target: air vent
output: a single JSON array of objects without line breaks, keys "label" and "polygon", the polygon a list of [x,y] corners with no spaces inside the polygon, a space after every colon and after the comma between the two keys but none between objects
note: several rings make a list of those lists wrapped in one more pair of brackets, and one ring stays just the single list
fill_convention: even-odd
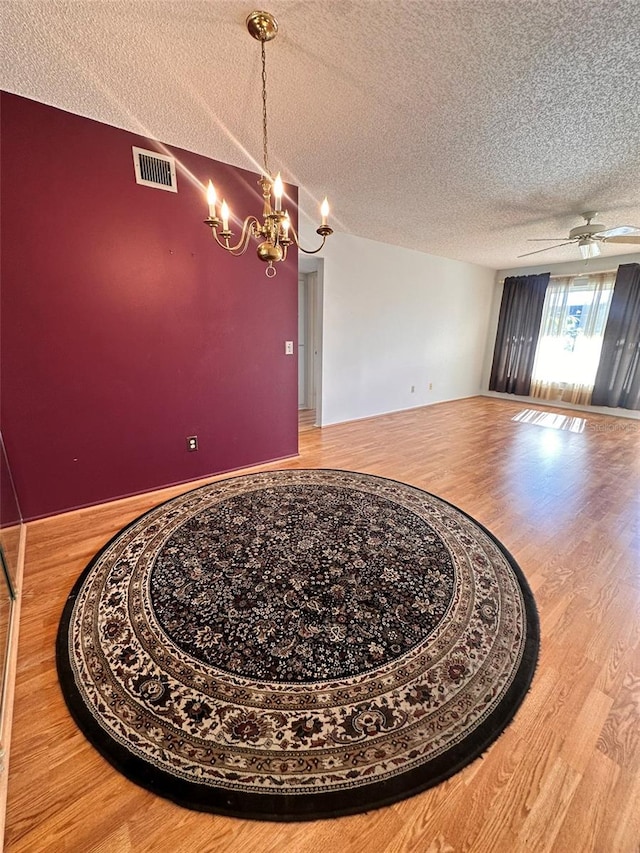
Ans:
[{"label": "air vent", "polygon": [[169,156],[160,154],[156,152],[133,147],[132,149],[137,183],[143,185],[173,192],[177,192],[177,184],[175,164],[175,159]]}]

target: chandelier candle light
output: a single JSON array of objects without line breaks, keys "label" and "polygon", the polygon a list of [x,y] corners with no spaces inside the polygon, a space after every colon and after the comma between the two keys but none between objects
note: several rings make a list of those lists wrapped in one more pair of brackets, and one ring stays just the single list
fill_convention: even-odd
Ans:
[{"label": "chandelier candle light", "polygon": [[306,254],[315,254],[323,248],[327,237],[334,232],[328,224],[329,206],[326,197],[321,206],[321,223],[316,231],[322,238],[322,244],[315,250],[307,250],[300,245],[298,236],[287,211],[282,209],[283,183],[279,172],[274,179],[268,167],[266,75],[265,44],[276,36],[278,29],[277,21],[269,12],[253,11],[246,20],[247,28],[252,37],[261,42],[262,72],[263,138],[263,173],[258,182],[261,187],[263,199],[262,222],[254,216],[247,216],[243,222],[241,235],[235,246],[230,243],[233,233],[229,228],[230,210],[225,199],[219,206],[213,182],[209,181],[207,193],[208,217],[204,222],[208,225],[217,244],[235,256],[243,255],[246,251],[251,237],[260,241],[257,250],[258,257],[267,264],[266,275],[271,278],[277,274],[273,263],[286,260],[288,247],[293,243]]}]

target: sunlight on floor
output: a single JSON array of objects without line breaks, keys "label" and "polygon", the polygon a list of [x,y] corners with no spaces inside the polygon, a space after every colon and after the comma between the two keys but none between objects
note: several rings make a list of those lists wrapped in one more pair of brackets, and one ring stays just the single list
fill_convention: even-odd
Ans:
[{"label": "sunlight on floor", "polygon": [[577,417],[570,417],[548,412],[542,412],[538,410],[525,409],[512,418],[512,421],[528,423],[552,429],[570,431],[576,433],[583,433],[587,423],[586,419]]}]

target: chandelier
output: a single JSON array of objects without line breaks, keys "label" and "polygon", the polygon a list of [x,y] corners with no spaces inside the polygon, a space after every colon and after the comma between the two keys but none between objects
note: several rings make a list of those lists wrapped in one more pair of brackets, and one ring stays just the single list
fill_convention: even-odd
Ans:
[{"label": "chandelier", "polygon": [[231,212],[224,198],[218,208],[217,195],[213,183],[209,181],[207,193],[208,218],[203,221],[208,225],[217,244],[235,256],[243,255],[247,250],[251,237],[260,242],[257,248],[257,256],[267,264],[266,275],[271,278],[277,274],[274,263],[286,260],[288,247],[293,243],[306,254],[315,254],[323,248],[327,237],[334,232],[327,223],[329,211],[328,200],[324,199],[321,206],[321,223],[316,232],[323,238],[320,246],[314,250],[308,250],[302,247],[287,210],[282,210],[283,183],[279,172],[274,179],[268,167],[266,70],[265,43],[276,36],[278,29],[277,21],[272,14],[262,11],[254,11],[247,17],[246,24],[251,36],[261,42],[262,74],[263,158],[263,172],[258,182],[262,190],[263,202],[262,222],[254,216],[245,217],[237,244],[230,243],[234,235],[229,226]]}]

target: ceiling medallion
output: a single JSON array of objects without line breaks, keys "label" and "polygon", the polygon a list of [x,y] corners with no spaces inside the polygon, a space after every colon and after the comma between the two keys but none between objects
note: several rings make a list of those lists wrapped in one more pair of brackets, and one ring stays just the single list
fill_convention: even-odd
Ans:
[{"label": "ceiling medallion", "polygon": [[321,206],[321,224],[316,230],[323,240],[316,250],[308,250],[302,247],[287,210],[282,208],[283,184],[280,173],[273,177],[268,167],[266,66],[265,43],[275,38],[278,30],[278,23],[272,14],[262,11],[253,11],[246,20],[247,28],[252,37],[261,42],[262,70],[263,158],[263,173],[259,181],[264,201],[261,221],[254,216],[247,216],[242,225],[242,230],[238,243],[232,244],[231,239],[234,235],[229,226],[231,212],[224,198],[218,209],[217,195],[213,184],[210,180],[207,191],[208,217],[204,222],[209,226],[217,244],[235,256],[243,255],[247,250],[251,237],[260,242],[256,249],[258,257],[267,264],[266,275],[271,278],[277,274],[274,263],[286,260],[288,247],[293,243],[306,254],[315,254],[323,248],[327,237],[334,232],[328,223],[329,206],[326,197]]}]

